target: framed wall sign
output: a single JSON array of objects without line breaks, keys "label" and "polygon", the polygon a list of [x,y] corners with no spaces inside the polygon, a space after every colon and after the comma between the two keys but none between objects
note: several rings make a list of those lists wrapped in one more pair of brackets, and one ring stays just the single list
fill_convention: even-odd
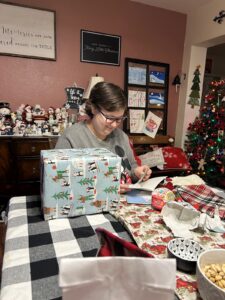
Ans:
[{"label": "framed wall sign", "polygon": [[112,35],[103,33],[81,30],[81,62],[85,62],[101,64],[106,64],[118,66],[120,65],[121,45],[121,37],[116,35]]},{"label": "framed wall sign", "polygon": [[0,3],[0,55],[7,55],[16,56],[52,60],[56,60],[55,31],[55,12],[50,10],[40,9],[9,3]]},{"label": "framed wall sign", "polygon": [[79,108],[79,104],[80,106],[83,102],[83,97],[84,89],[79,87],[66,87],[65,89],[67,96],[67,102],[70,106],[70,108]]}]

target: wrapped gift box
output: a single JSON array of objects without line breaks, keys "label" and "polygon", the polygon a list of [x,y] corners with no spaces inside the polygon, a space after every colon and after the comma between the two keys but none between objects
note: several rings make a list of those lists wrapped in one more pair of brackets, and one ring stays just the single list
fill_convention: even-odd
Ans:
[{"label": "wrapped gift box", "polygon": [[86,214],[93,214],[116,209],[119,201],[120,171],[121,173],[121,158],[108,150],[103,148],[88,148],[84,149],[67,149],[41,150],[41,188],[42,204],[44,219],[47,220],[56,218],[69,217]]}]

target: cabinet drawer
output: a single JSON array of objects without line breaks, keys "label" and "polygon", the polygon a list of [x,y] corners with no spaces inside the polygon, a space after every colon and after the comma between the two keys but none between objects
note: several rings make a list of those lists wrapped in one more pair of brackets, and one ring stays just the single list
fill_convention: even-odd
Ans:
[{"label": "cabinet drawer", "polygon": [[12,179],[12,167],[13,169],[12,159],[10,151],[10,145],[11,141],[8,139],[1,138],[0,143],[0,181],[3,182],[11,181]]},{"label": "cabinet drawer", "polygon": [[1,200],[1,196],[4,195],[10,195],[11,192],[14,187],[13,183],[9,182],[11,183],[0,182],[0,198]]},{"label": "cabinet drawer", "polygon": [[14,152],[16,156],[31,156],[40,155],[40,151],[42,150],[49,149],[49,144],[48,140],[24,140],[22,141],[14,141],[13,144],[13,152]]},{"label": "cabinet drawer", "polygon": [[17,169],[17,180],[21,181],[25,181],[40,180],[40,162],[39,158],[33,158],[31,159],[27,158],[23,158],[21,159],[17,159],[16,165]]}]

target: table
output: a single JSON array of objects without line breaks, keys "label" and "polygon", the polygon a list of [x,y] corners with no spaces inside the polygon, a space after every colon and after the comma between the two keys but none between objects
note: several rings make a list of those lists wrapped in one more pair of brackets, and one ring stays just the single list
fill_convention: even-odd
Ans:
[{"label": "table", "polygon": [[9,204],[8,222],[6,235],[5,250],[3,264],[1,300],[24,300],[61,299],[61,290],[58,285],[58,264],[61,258],[66,257],[87,257],[96,256],[99,245],[97,237],[95,234],[95,228],[102,227],[129,241],[133,241],[129,234],[121,224],[111,215],[107,213],[85,216],[80,216],[68,219],[57,219],[48,221],[44,221],[41,211],[41,203],[40,196],[22,196],[11,198]]},{"label": "table", "polygon": [[[113,212],[114,216],[124,225],[133,237],[138,247],[144,250],[158,258],[167,258],[167,245],[170,240],[174,238],[172,232],[165,224],[160,211],[153,209],[151,205],[132,204],[128,204],[126,200],[121,199],[120,203],[120,207],[117,211]],[[178,271],[176,277],[177,283],[176,294],[180,300],[199,300],[201,299],[197,289],[196,274],[191,275]],[[202,245],[205,250],[209,249],[218,248],[224,249],[225,247],[224,233],[207,232],[203,234],[201,232],[193,233],[193,239]]]}]

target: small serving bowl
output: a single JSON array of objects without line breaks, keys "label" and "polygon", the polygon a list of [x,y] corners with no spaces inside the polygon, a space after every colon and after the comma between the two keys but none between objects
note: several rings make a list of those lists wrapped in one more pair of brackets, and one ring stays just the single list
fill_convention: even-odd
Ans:
[{"label": "small serving bowl", "polygon": [[167,246],[168,257],[173,258],[175,258],[177,263],[177,268],[178,270],[193,274],[196,273],[196,266],[198,257],[204,250],[200,244],[190,239],[179,238],[175,238],[170,241]]},{"label": "small serving bowl", "polygon": [[[208,277],[210,273],[210,278],[216,276],[221,272],[216,269],[216,273],[214,269],[216,264],[223,265],[225,265],[225,249],[211,249],[213,250],[209,250],[205,251],[199,255],[197,263],[197,268],[196,272],[197,280],[197,286],[200,294],[203,300],[224,300],[225,298],[225,285],[224,288],[223,288],[214,283],[208,278],[207,277],[204,271],[205,266],[209,266],[210,270],[207,271]],[[225,276],[221,275],[220,275],[224,281],[225,281]],[[222,268],[221,273],[223,272],[224,273]],[[212,268],[212,264],[214,264],[214,265]]]}]

